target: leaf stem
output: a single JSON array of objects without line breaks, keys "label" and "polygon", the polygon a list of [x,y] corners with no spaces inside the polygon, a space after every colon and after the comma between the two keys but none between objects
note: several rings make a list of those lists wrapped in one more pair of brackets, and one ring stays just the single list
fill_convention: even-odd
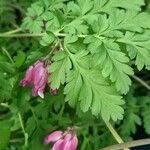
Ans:
[{"label": "leaf stem", "polygon": [[[107,127],[111,133],[118,143],[124,143],[124,142],[117,132],[113,127],[110,122],[108,122],[104,121]],[[127,149],[123,149],[125,150],[129,150],[128,147]]]},{"label": "leaf stem", "polygon": [[130,142],[122,143],[114,145],[101,149],[102,150],[120,150],[126,148],[136,147],[139,146],[146,145],[150,144],[150,137],[149,139],[145,139],[133,141]]},{"label": "leaf stem", "polygon": [[[17,37],[15,38],[19,37],[17,38],[26,37],[40,37],[44,34],[42,33],[35,34],[27,33],[13,34],[21,31],[23,30],[20,28],[19,28],[17,29],[3,33],[0,33],[0,37],[13,38]],[[64,33],[59,33],[58,31],[53,33],[54,35],[60,37],[64,37],[68,35]],[[89,35],[80,34],[76,36],[79,36],[77,37],[83,38]]]},{"label": "leaf stem", "polygon": [[24,147],[27,147],[28,143],[28,135],[25,130],[23,123],[22,117],[19,111],[18,115],[20,123],[22,130],[22,131],[24,135],[25,140]]},{"label": "leaf stem", "polygon": [[132,78],[139,82],[139,83],[149,90],[150,90],[150,86],[144,81],[138,77],[134,75],[133,74]]}]

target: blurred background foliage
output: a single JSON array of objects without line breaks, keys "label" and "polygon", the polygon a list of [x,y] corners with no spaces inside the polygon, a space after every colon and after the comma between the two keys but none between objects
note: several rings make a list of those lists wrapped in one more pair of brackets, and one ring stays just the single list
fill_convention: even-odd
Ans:
[{"label": "blurred background foliage", "polygon": [[[27,38],[23,37],[21,38],[0,38],[0,150],[35,150],[46,150],[50,147],[43,144],[44,136],[56,129],[65,129],[69,126],[74,125],[79,127],[78,133],[80,150],[97,150],[102,147],[116,143],[109,131],[105,126],[103,121],[90,115],[87,111],[84,115],[79,109],[75,110],[71,109],[67,104],[64,104],[64,97],[60,88],[58,96],[51,96],[48,92],[48,88],[43,101],[40,97],[35,98],[31,97],[31,87],[23,89],[18,85],[21,78],[22,78],[27,67],[44,55],[49,49],[49,47],[43,48],[42,49],[36,38]],[[126,102],[124,120],[113,124],[120,135],[125,141],[130,141],[128,140],[150,137],[150,92],[139,83],[133,80],[133,85],[131,88],[130,92],[125,98]],[[27,9],[35,0],[0,0],[0,33],[19,28],[24,17]],[[136,71],[136,75],[143,79],[146,83],[150,84],[150,72],[144,70],[141,72]],[[142,10],[150,13],[150,1],[146,0],[146,7]]]}]

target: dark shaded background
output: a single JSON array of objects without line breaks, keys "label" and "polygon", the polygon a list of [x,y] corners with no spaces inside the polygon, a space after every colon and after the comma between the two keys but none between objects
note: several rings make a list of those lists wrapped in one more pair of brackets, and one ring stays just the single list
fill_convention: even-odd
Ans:
[{"label": "dark shaded background", "polygon": [[[150,135],[147,135],[145,132],[143,127],[139,126],[137,127],[138,129],[137,130],[138,132],[134,135],[133,136],[134,140],[142,139],[146,138],[150,138]],[[132,148],[131,150],[150,150],[150,145],[144,145],[146,146],[141,146]]]}]

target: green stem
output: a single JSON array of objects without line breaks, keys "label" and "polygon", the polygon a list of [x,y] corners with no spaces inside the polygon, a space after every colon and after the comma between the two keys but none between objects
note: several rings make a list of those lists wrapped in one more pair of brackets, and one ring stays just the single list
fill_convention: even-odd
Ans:
[{"label": "green stem", "polygon": [[32,113],[34,119],[36,123],[38,128],[39,128],[38,120],[32,107],[31,105],[30,108],[30,109]]},{"label": "green stem", "polygon": [[3,34],[4,35],[8,35],[16,33],[22,31],[22,29],[21,28],[17,28],[17,29],[6,32],[1,34],[2,35]]},{"label": "green stem", "polygon": [[2,106],[6,108],[9,108],[9,105],[6,103],[0,103],[0,106]]},{"label": "green stem", "polygon": [[133,74],[132,78],[139,82],[139,83],[149,90],[150,90],[150,86],[144,81],[138,77],[134,75]]},{"label": "green stem", "polygon": [[64,102],[61,109],[59,113],[59,117],[62,117],[65,107],[65,102]]},{"label": "green stem", "polygon": [[52,49],[43,59],[44,60],[50,59],[49,58],[53,53],[56,49],[59,43],[60,42],[57,42]]},{"label": "green stem", "polygon": [[[112,123],[106,122],[104,121],[107,127],[111,133],[118,143],[124,143],[124,142],[117,132],[113,127],[111,124]],[[126,149],[126,147],[124,150],[130,150],[128,148]]]},{"label": "green stem", "polygon": [[23,138],[17,138],[13,139],[10,139],[9,143],[21,143],[23,140]]},{"label": "green stem", "polygon": [[25,129],[23,123],[22,117],[19,111],[18,115],[20,123],[22,130],[22,131],[24,135],[25,140],[24,147],[26,148],[28,144],[28,135],[25,131]]},{"label": "green stem", "polygon": [[[3,38],[16,38],[31,37],[41,37],[44,35],[42,33],[36,34],[24,33],[18,34],[14,34],[10,33],[10,35],[8,31],[7,33],[0,33],[0,37]],[[53,34],[58,37],[64,37],[68,35],[64,33],[63,33],[54,32]],[[76,36],[80,38],[84,38],[89,35],[79,34],[77,35]],[[104,39],[104,37],[101,37],[97,35],[94,35],[94,37],[102,39]]]},{"label": "green stem", "polygon": [[2,33],[1,32],[0,37],[1,37],[5,38],[3,37],[10,38],[17,38],[22,37],[20,38],[25,37],[40,37],[44,34],[31,34],[27,33],[19,34],[6,34]]},{"label": "green stem", "polygon": [[139,146],[146,145],[150,144],[150,139],[141,139],[143,140],[138,140],[124,143],[114,145],[101,149],[102,150],[119,150],[127,148],[135,147]]},{"label": "green stem", "polygon": [[5,53],[13,65],[14,63],[13,59],[12,59],[10,54],[9,53],[6,48],[2,47],[2,49]]}]

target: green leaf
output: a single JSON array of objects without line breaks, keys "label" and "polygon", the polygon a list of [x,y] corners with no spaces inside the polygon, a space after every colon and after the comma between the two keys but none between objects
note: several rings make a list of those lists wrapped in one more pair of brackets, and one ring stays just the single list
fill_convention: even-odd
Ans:
[{"label": "green leaf", "polygon": [[44,33],[40,42],[41,45],[43,46],[47,46],[51,44],[51,42],[52,44],[55,39],[54,35],[51,33]]},{"label": "green leaf", "polygon": [[65,43],[73,43],[77,41],[78,39],[79,38],[75,35],[68,34],[64,39]]},{"label": "green leaf", "polygon": [[105,12],[111,13],[114,9],[119,8],[123,8],[127,10],[141,11],[139,10],[141,10],[141,6],[145,5],[144,4],[144,0],[137,0],[133,1],[127,0],[116,0],[118,1],[114,0],[100,0],[102,1],[98,0],[94,0],[94,8],[93,8],[95,12],[95,10],[99,10]]},{"label": "green leaf", "polygon": [[51,10],[55,10],[56,9],[61,8],[65,5],[62,4],[68,0],[50,0],[52,1],[46,0],[41,1],[40,2],[45,4],[45,6]]},{"label": "green leaf", "polygon": [[0,93],[1,95],[0,102],[4,102],[2,101],[7,100],[11,98],[12,91],[13,87],[11,84],[11,79],[7,77],[7,74],[3,74],[5,73],[0,72]]},{"label": "green leaf", "polygon": [[103,40],[93,37],[93,39],[88,37],[85,39],[85,43],[90,43],[88,49],[90,50],[93,55],[94,65],[96,65],[100,66],[101,69],[102,67],[102,74],[105,78],[109,76],[112,82],[115,82],[116,87],[118,91],[121,91],[121,93],[125,93],[126,94],[129,90],[129,86],[131,85],[131,81],[128,75],[133,75],[133,73],[132,69],[127,63],[129,62],[129,58],[122,52],[121,51],[119,45],[112,40]]},{"label": "green leaf", "polygon": [[0,58],[0,72],[7,73],[14,73],[16,68],[15,69],[15,65],[11,63],[6,59],[5,60],[5,56],[4,58],[0,52],[1,57]]},{"label": "green leaf", "polygon": [[75,68],[74,70],[67,74],[67,85],[65,86],[64,93],[66,96],[66,101],[69,101],[69,103],[73,108],[79,101],[82,110],[85,112],[89,110],[90,109],[92,110],[92,114],[98,116],[96,115],[101,114],[102,118],[107,121],[111,118],[115,121],[118,119],[122,119],[123,117],[123,110],[120,105],[124,103],[121,99],[122,97],[117,94],[113,85],[112,85],[106,80],[104,78],[101,73],[99,69],[89,69],[82,67],[78,61],[79,60],[86,61],[78,58],[81,55],[81,58],[86,56],[79,54],[73,55],[71,53],[71,59]]},{"label": "green leaf", "polygon": [[72,71],[68,73],[67,76],[67,85],[65,87],[64,92],[65,96],[66,94],[65,101],[69,101],[69,103],[72,107],[76,107],[75,106],[77,103],[78,98],[80,90],[82,86],[82,79],[81,74],[77,71]]},{"label": "green leaf", "polygon": [[119,39],[118,38],[118,42],[124,43],[131,59],[137,58],[136,59],[135,64],[136,64],[138,69],[141,70],[144,66],[149,67],[150,65],[150,37],[147,35],[136,34],[129,32],[127,32],[123,38]]},{"label": "green leaf", "polygon": [[42,6],[41,7],[40,3],[37,2],[37,3],[32,4],[30,8],[28,8],[27,16],[24,20],[22,26],[22,28],[29,30],[31,33],[36,33],[34,34],[40,33],[42,32],[42,28],[44,25],[43,21],[41,17],[42,14],[44,10]]},{"label": "green leaf", "polygon": [[72,66],[72,65],[67,53],[64,51],[59,51],[61,52],[56,52],[52,59],[53,61],[53,62],[50,66],[50,70],[51,76],[50,74],[49,80],[51,83],[52,90],[53,89],[58,89],[60,86],[60,84],[64,84],[66,80],[66,73],[68,73]]},{"label": "green leaf", "polygon": [[85,15],[92,7],[92,1],[90,0],[77,0],[78,3],[80,7],[82,14],[83,15]]},{"label": "green leaf", "polygon": [[69,24],[65,26],[65,29],[64,29],[66,33],[73,34],[87,34],[88,32],[88,26],[82,23],[84,22],[81,20],[75,20],[73,21]]},{"label": "green leaf", "polygon": [[36,121],[34,117],[29,117],[26,123],[26,128],[25,128],[29,136],[31,136],[35,130],[37,125],[36,126]]},{"label": "green leaf", "polygon": [[[114,10],[116,11],[112,11],[108,18],[106,14],[94,16],[96,17],[92,19],[90,18],[88,18],[88,21],[91,26],[92,29],[95,34],[96,32],[96,35],[108,37],[121,37],[123,36],[123,32],[121,31],[130,31],[143,32],[143,28],[150,28],[150,22],[144,20],[148,20],[148,19],[150,16],[150,15],[149,15],[145,13],[138,13],[133,11],[129,11],[125,12],[124,10]],[[141,22],[143,23],[140,23]]]},{"label": "green leaf", "polygon": [[5,150],[7,147],[9,142],[10,134],[10,122],[6,121],[0,121],[0,150]]},{"label": "green leaf", "polygon": [[26,61],[27,64],[30,64],[41,58],[43,55],[40,51],[31,51],[28,55]]},{"label": "green leaf", "polygon": [[150,114],[149,116],[150,112],[150,105],[147,105],[146,107],[146,104],[142,112],[143,119],[144,125],[144,126],[146,133],[150,134]]},{"label": "green leaf", "polygon": [[16,16],[15,15],[15,9],[10,6],[9,5],[10,1],[8,0],[9,1],[1,0],[0,1],[0,20],[2,25],[4,22],[5,26],[6,24],[9,25],[11,23],[15,23]]},{"label": "green leaf", "polygon": [[[45,22],[47,23],[45,25],[46,31],[55,32],[56,31],[57,32],[61,27],[62,22],[61,22],[63,19],[62,13],[58,11],[58,12],[53,13],[52,17],[53,18]],[[62,20],[59,20],[60,19]]]},{"label": "green leaf", "polygon": [[135,134],[137,130],[137,125],[139,125],[139,127],[142,123],[141,119],[139,115],[140,111],[140,108],[137,102],[138,102],[136,97],[134,97],[133,93],[130,92],[125,98],[126,102],[126,108],[124,116],[124,120],[123,121],[121,124],[121,134],[124,136],[131,136],[131,134]]},{"label": "green leaf", "polygon": [[75,2],[71,1],[67,3],[67,8],[66,9],[69,17],[70,16],[76,16],[74,17],[79,16],[81,15],[81,11],[80,8]]},{"label": "green leaf", "polygon": [[24,52],[23,51],[19,51],[17,55],[18,56],[15,56],[14,60],[15,58],[15,64],[17,68],[18,66],[18,68],[22,66],[25,60],[26,56]]}]

